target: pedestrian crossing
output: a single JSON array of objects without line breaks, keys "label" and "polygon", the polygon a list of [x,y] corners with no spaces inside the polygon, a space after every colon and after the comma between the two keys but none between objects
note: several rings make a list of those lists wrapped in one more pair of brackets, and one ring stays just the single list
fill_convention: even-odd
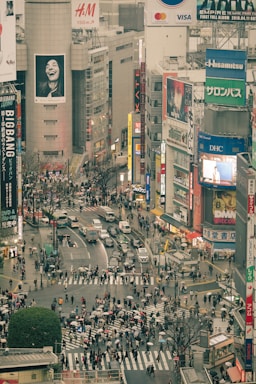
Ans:
[{"label": "pedestrian crossing", "polygon": [[[117,277],[113,274],[109,274],[108,278],[103,281],[97,276],[93,278],[88,278],[84,276],[79,276],[73,275],[65,279],[60,279],[58,282],[59,285],[73,285],[124,285],[130,286],[128,285],[139,286],[145,286],[144,277],[137,275],[125,275],[117,274]],[[148,285],[152,286],[155,285],[155,280],[154,276],[150,276],[147,282],[146,286]]]},{"label": "pedestrian crossing", "polygon": [[[86,325],[84,329],[81,327],[76,329],[73,333],[69,328],[64,330],[62,340],[64,340],[65,346],[65,350],[68,351],[74,349],[83,348],[84,344],[84,340],[87,340],[95,338],[96,334],[99,335],[99,330],[104,326],[108,330],[108,334],[101,333],[100,343],[104,344],[106,341],[106,335],[113,335],[115,334],[117,338],[122,332],[123,336],[127,330],[132,333],[134,324],[130,324],[130,328],[124,323],[120,317],[116,316],[114,322],[108,324],[103,320],[99,320],[98,326]],[[145,312],[147,317],[147,325],[156,328],[159,324],[164,325],[165,321],[165,316],[168,316],[169,320],[173,320],[175,317],[182,318],[189,318],[190,314],[189,310],[178,308],[175,313],[168,308],[170,307],[165,308],[166,304],[164,302],[160,302],[155,305],[153,304],[147,305],[143,308],[143,312]],[[131,310],[125,309],[125,313],[129,316],[135,313]],[[167,313],[165,309],[168,309]]]},{"label": "pedestrian crossing", "polygon": [[[172,356],[169,350],[165,349],[167,350],[158,352],[160,351],[155,350],[149,351],[142,351],[138,350],[137,358],[134,358],[132,351],[128,351],[127,357],[120,351],[118,352],[120,368],[130,371],[131,370],[146,371],[147,367],[153,363],[155,370],[164,371],[169,371],[171,367]],[[65,368],[71,371],[92,370],[106,370],[113,369],[114,365],[113,362],[116,358],[108,352],[104,352],[100,361],[94,367],[90,358],[90,352],[87,352],[84,356],[84,353],[73,352],[75,353],[64,353],[65,358],[67,361]]]}]

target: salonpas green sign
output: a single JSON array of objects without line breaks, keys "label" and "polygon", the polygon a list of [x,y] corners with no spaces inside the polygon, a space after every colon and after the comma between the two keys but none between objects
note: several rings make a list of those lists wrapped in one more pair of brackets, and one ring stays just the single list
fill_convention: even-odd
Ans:
[{"label": "salonpas green sign", "polygon": [[246,273],[246,282],[248,283],[252,283],[254,279],[254,266],[251,266],[247,268]]},{"label": "salonpas green sign", "polygon": [[206,78],[205,91],[205,103],[212,104],[222,105],[227,106],[246,106],[246,90],[245,81],[241,80],[228,79],[214,78]]}]

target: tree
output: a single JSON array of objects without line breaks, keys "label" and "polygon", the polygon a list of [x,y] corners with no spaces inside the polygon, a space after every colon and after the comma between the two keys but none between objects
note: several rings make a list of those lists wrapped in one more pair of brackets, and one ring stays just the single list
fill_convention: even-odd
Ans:
[{"label": "tree", "polygon": [[55,346],[60,346],[61,342],[61,326],[57,314],[49,309],[40,307],[32,307],[25,309],[21,309],[11,316],[8,331],[8,340],[7,338],[8,347],[13,348],[41,348],[45,346],[52,346],[55,352]]}]

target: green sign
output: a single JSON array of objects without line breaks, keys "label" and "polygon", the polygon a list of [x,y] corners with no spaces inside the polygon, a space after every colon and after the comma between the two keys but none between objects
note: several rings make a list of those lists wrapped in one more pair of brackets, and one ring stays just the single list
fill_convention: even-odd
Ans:
[{"label": "green sign", "polygon": [[213,78],[206,78],[205,91],[205,103],[212,104],[222,105],[227,106],[246,106],[246,83],[242,80],[227,79]]},{"label": "green sign", "polygon": [[251,266],[247,268],[246,273],[246,282],[248,283],[252,283],[254,279],[254,266]]}]

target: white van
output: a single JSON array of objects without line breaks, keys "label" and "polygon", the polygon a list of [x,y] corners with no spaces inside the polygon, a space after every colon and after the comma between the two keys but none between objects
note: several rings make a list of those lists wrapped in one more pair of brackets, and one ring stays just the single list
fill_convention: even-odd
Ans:
[{"label": "white van", "polygon": [[131,232],[131,228],[128,222],[126,221],[119,221],[119,227],[120,231],[126,234],[132,233]]},{"label": "white van", "polygon": [[93,219],[92,222],[92,224],[97,231],[100,232],[102,229],[102,224],[100,220],[98,219]]},{"label": "white van", "polygon": [[69,216],[68,219],[68,226],[71,228],[78,228],[80,227],[78,219],[76,216]]},{"label": "white van", "polygon": [[138,259],[140,263],[148,263],[149,261],[149,254],[146,248],[138,248],[137,251]]}]

